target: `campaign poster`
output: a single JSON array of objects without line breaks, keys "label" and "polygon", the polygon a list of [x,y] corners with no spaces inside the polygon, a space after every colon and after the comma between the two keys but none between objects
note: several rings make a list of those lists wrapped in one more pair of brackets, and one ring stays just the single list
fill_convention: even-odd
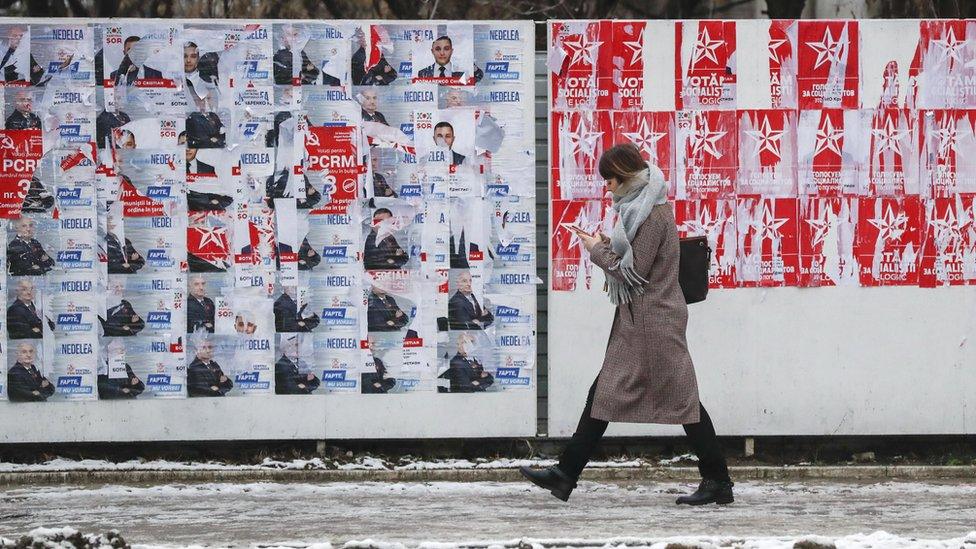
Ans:
[{"label": "campaign poster", "polygon": [[609,113],[604,111],[584,111],[580,112],[552,112],[550,125],[551,137],[551,176],[553,183],[552,193],[553,199],[567,200],[572,199],[600,199],[606,194],[605,183],[598,173],[598,161],[604,150],[612,145],[607,138],[611,134],[612,120]]},{"label": "campaign poster", "polygon": [[675,190],[674,184],[676,125],[674,112],[642,112],[622,111],[613,113],[613,142],[617,144],[629,142],[636,146],[645,160],[660,169],[669,185],[669,196],[673,198]]},{"label": "campaign poster", "polygon": [[918,262],[921,241],[922,205],[919,196],[860,198],[858,206],[857,247],[856,251],[861,286],[884,286],[917,285],[919,281]]},{"label": "campaign poster", "polygon": [[551,239],[551,287],[557,291],[573,291],[579,288],[591,289],[594,275],[594,266],[584,248],[582,241],[574,229],[575,226],[588,233],[601,232],[609,233],[610,211],[610,200],[552,200]]},{"label": "campaign poster", "polygon": [[432,82],[441,85],[472,86],[481,81],[484,75],[483,70],[474,64],[474,26],[466,23],[450,23],[446,24],[417,26],[413,30],[413,46],[411,50],[412,82]]},{"label": "campaign poster", "polygon": [[736,20],[738,71],[737,103],[739,108],[760,109],[797,109],[798,21],[785,19],[757,20]]},{"label": "campaign poster", "polygon": [[798,26],[798,64],[797,69],[798,103],[800,110],[828,108],[856,109],[860,107],[860,47],[859,22],[855,20],[838,21],[799,21]]},{"label": "campaign poster", "polygon": [[104,70],[102,85],[106,88],[124,86],[175,88],[183,76],[181,61],[183,52],[179,40],[181,29],[176,25],[162,25],[158,22],[147,23],[133,22],[125,22],[102,26],[102,38],[101,47]]},{"label": "campaign poster", "polygon": [[920,172],[919,191],[923,197],[938,198],[952,198],[957,193],[976,193],[976,112],[970,110],[940,109],[919,111],[919,117],[922,146],[922,154],[919,168]]},{"label": "campaign poster", "polygon": [[33,86],[40,87],[53,83],[74,82],[94,87],[94,40],[92,27],[87,24],[53,24],[51,25],[31,25],[30,40],[30,55],[42,70],[36,72],[32,69],[31,82]]},{"label": "campaign poster", "polygon": [[737,288],[736,276],[737,244],[736,203],[730,199],[704,199],[702,200],[678,200],[674,203],[677,228],[680,237],[706,237],[711,253],[709,272],[709,288]]},{"label": "campaign poster", "polygon": [[870,111],[857,110],[823,109],[819,110],[803,110],[799,112],[797,132],[798,190],[800,195],[828,197],[857,196],[867,191],[864,174],[868,171],[869,143],[863,136],[870,133]]},{"label": "campaign poster", "polygon": [[551,107],[554,111],[592,111],[596,109],[602,92],[598,83],[598,68],[605,42],[609,45],[612,28],[610,21],[562,21],[553,23],[550,27],[550,44],[547,65],[550,72],[550,89]]},{"label": "campaign poster", "polygon": [[796,110],[742,110],[737,112],[739,117],[738,132],[739,154],[736,187],[737,194],[756,194],[768,196],[792,197],[797,195],[797,121]]},{"label": "campaign poster", "polygon": [[[10,219],[19,217],[32,188],[36,189],[34,194],[45,192],[40,181],[34,182],[33,174],[42,156],[42,143],[41,132],[35,129],[28,130],[0,130],[0,158],[3,168],[0,172],[0,191],[2,198],[0,205],[0,218]],[[42,208],[46,200],[42,199],[37,205]]]},{"label": "campaign poster", "polygon": [[736,105],[737,75],[736,52],[736,22],[719,20],[690,20],[675,22],[675,52],[676,108],[680,110],[734,109]]},{"label": "campaign poster", "polygon": [[915,46],[912,68],[915,75],[916,86],[912,89],[917,95],[914,99],[914,107],[921,109],[970,109],[976,107],[976,92],[969,83],[976,74],[976,70],[971,61],[971,41],[976,35],[976,24],[972,20],[954,19],[905,21],[913,27],[907,31],[900,29],[899,39],[885,47]]},{"label": "campaign poster", "polygon": [[675,198],[679,200],[688,199],[730,198],[735,196],[737,178],[737,121],[735,111],[704,111],[684,111],[676,113],[677,132],[675,144],[676,185]]},{"label": "campaign poster", "polygon": [[868,196],[894,196],[917,195],[919,191],[919,123],[917,111],[905,109],[882,109],[874,112],[871,121],[868,175]]},{"label": "campaign poster", "polygon": [[421,304],[421,286],[423,279],[419,274],[408,271],[371,271],[364,274],[363,287],[363,302],[366,308],[367,330],[369,334],[386,346],[401,346],[407,348],[424,347],[425,336],[430,339],[429,326],[424,324],[420,309]]},{"label": "campaign poster", "polygon": [[321,394],[322,377],[316,366],[316,358],[313,337],[300,334],[278,334],[277,339],[274,372],[274,394],[300,395]]},{"label": "campaign poster", "polygon": [[741,197],[736,198],[736,211],[735,215],[737,247],[736,279],[740,287],[760,287],[797,286],[799,266],[797,198],[752,197]]},{"label": "campaign poster", "polygon": [[523,265],[535,265],[537,258],[537,249],[535,244],[536,216],[535,198],[530,197],[508,197],[491,200],[492,216],[491,234],[492,244],[491,248],[495,266]]},{"label": "campaign poster", "polygon": [[857,237],[858,218],[859,210],[857,197],[800,197],[798,231],[800,260],[798,285],[802,287],[849,286],[858,284]]},{"label": "campaign poster", "polygon": [[2,24],[0,28],[0,51],[4,52],[0,67],[0,80],[3,86],[24,86],[31,82],[36,82],[43,75],[43,70],[30,55],[30,26],[25,24]]},{"label": "campaign poster", "polygon": [[44,345],[54,351],[48,376],[55,386],[55,391],[50,399],[59,401],[94,400],[98,398],[96,387],[98,367],[97,363],[98,341],[97,334],[73,334],[53,338],[53,345]]},{"label": "campaign poster", "polygon": [[957,286],[976,283],[976,231],[972,227],[976,213],[974,207],[976,196],[972,193],[954,195],[949,198],[932,198],[924,201],[924,224],[922,228],[919,263],[919,286],[924,287]]}]

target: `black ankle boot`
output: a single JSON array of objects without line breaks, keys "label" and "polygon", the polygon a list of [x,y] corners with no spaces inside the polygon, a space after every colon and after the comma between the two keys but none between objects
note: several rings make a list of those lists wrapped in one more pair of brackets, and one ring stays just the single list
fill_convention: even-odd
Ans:
[{"label": "black ankle boot", "polygon": [[576,487],[576,482],[564,473],[556,466],[549,467],[545,469],[534,469],[524,466],[519,468],[520,473],[529,480],[538,486],[550,491],[552,495],[563,501],[567,501],[574,488]]},{"label": "black ankle boot", "polygon": [[711,503],[724,504],[732,503],[734,500],[732,488],[735,484],[730,481],[719,481],[704,479],[701,482],[697,490],[692,494],[677,498],[676,504],[699,505],[703,505]]}]

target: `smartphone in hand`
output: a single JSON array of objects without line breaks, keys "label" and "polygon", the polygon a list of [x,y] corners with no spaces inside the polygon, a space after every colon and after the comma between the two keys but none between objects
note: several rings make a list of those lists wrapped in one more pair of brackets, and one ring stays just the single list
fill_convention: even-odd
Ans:
[{"label": "smartphone in hand", "polygon": [[584,230],[580,227],[579,226],[574,224],[575,225],[569,225],[569,228],[575,232],[589,236],[592,236],[592,234]]}]

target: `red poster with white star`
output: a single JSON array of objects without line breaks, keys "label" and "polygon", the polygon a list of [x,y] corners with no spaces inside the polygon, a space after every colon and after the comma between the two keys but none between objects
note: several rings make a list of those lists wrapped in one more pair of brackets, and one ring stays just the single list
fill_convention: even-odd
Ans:
[{"label": "red poster with white star", "polygon": [[920,172],[920,194],[927,197],[950,198],[957,192],[970,193],[976,192],[976,110],[939,109],[919,112],[922,149]]},{"label": "red poster with white star", "polygon": [[679,237],[706,236],[711,250],[711,264],[709,272],[709,288],[736,288],[736,225],[735,214],[736,204],[734,200],[708,199],[710,200],[675,200],[675,216]]},{"label": "red poster with white star", "polygon": [[598,108],[618,110],[641,110],[643,106],[642,98],[644,82],[644,39],[646,22],[632,21],[614,21],[612,25],[612,46],[603,50],[609,55],[601,56],[600,67],[612,67],[612,70],[601,70],[599,74],[599,87],[601,91],[598,100]]},{"label": "red poster with white star", "polygon": [[552,148],[552,194],[554,199],[595,198],[603,198],[605,192],[605,183],[598,173],[598,160],[608,146],[607,139],[612,136],[610,112],[605,111],[586,111],[582,112],[551,112],[550,130],[552,134],[550,144]]},{"label": "red poster with white star", "polygon": [[613,143],[617,144],[630,142],[640,150],[642,156],[647,162],[660,168],[664,174],[665,180],[669,182],[670,196],[674,197],[674,179],[672,175],[674,167],[675,116],[673,112],[615,112],[612,119],[613,137]]},{"label": "red poster with white star", "polygon": [[799,249],[800,259],[798,285],[802,287],[814,287],[858,284],[858,264],[855,256],[858,213],[858,199],[854,197],[833,198],[801,197],[799,201]]},{"label": "red poster with white star", "polygon": [[918,196],[879,198],[860,198],[859,203],[857,234],[857,257],[860,268],[860,284],[866,286],[914,285],[918,283],[918,260],[922,219],[921,202]]},{"label": "red poster with white star", "polygon": [[551,247],[551,286],[554,291],[573,291],[579,288],[590,288],[593,281],[593,265],[578,236],[570,227],[578,227],[589,233],[603,232],[609,234],[612,220],[604,218],[612,214],[609,200],[583,200],[552,200]]},{"label": "red poster with white star", "polygon": [[769,91],[772,108],[797,108],[797,27],[798,23],[794,20],[772,20],[768,28],[769,80]]},{"label": "red poster with white star", "polygon": [[860,107],[859,84],[859,49],[858,20],[848,21],[800,21],[798,29],[798,73],[799,109],[838,108],[852,109]]},{"label": "red poster with white star", "polygon": [[675,21],[675,69],[676,91],[675,104],[677,109],[735,109],[736,95],[736,26],[734,21],[710,20],[695,21]]},{"label": "red poster with white star", "polygon": [[737,134],[736,111],[684,111],[675,113],[676,120],[675,163],[677,172],[675,197],[679,199],[732,198],[735,194],[735,186],[737,167],[736,140]]},{"label": "red poster with white star", "polygon": [[737,252],[737,279],[739,287],[762,287],[795,286],[798,280],[799,258],[797,231],[797,198],[743,197],[736,198]]},{"label": "red poster with white star", "polygon": [[799,194],[821,197],[855,196],[861,194],[861,174],[866,173],[868,152],[865,140],[861,138],[869,129],[870,119],[863,110],[824,109],[799,111],[797,138],[798,175]]},{"label": "red poster with white star", "polygon": [[796,111],[781,109],[769,109],[767,110],[743,110],[738,112],[738,157],[737,192],[741,194],[787,197],[797,196],[796,167],[796,152],[797,124]]},{"label": "red poster with white star", "polygon": [[919,136],[916,111],[905,109],[877,109],[871,118],[870,142],[870,153],[868,171],[868,196],[903,196],[909,194],[918,194]]},{"label": "red poster with white star", "polygon": [[919,269],[919,285],[923,287],[952,286],[976,284],[976,229],[973,224],[976,213],[976,194],[956,194],[951,198],[937,198],[925,201],[925,222],[923,228]]},{"label": "red poster with white star", "polygon": [[976,108],[976,92],[971,83],[976,76],[976,69],[971,51],[973,44],[970,37],[976,38],[976,20],[924,20],[918,22],[920,34],[912,69],[912,74],[915,79],[915,92],[914,103],[917,108],[930,109],[961,108]]},{"label": "red poster with white star", "polygon": [[610,21],[566,21],[552,24],[550,50],[549,56],[551,107],[558,110],[587,109],[596,109],[600,88],[598,78],[598,68],[604,44],[609,48],[612,26]]}]

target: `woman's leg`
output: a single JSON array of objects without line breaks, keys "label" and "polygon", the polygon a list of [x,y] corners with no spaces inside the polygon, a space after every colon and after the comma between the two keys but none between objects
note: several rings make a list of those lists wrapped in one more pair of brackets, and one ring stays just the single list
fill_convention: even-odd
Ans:
[{"label": "woman's leg", "polygon": [[563,452],[558,465],[559,470],[572,479],[578,479],[594,451],[599,444],[608,426],[608,422],[592,418],[591,413],[597,381],[595,380],[589,390],[585,406],[575,433]]},{"label": "woman's leg", "polygon": [[700,403],[700,422],[693,424],[683,425],[684,430],[699,459],[698,466],[702,479],[726,482],[730,480],[726,461],[724,456],[724,452],[717,439],[713,424],[705,408]]}]

